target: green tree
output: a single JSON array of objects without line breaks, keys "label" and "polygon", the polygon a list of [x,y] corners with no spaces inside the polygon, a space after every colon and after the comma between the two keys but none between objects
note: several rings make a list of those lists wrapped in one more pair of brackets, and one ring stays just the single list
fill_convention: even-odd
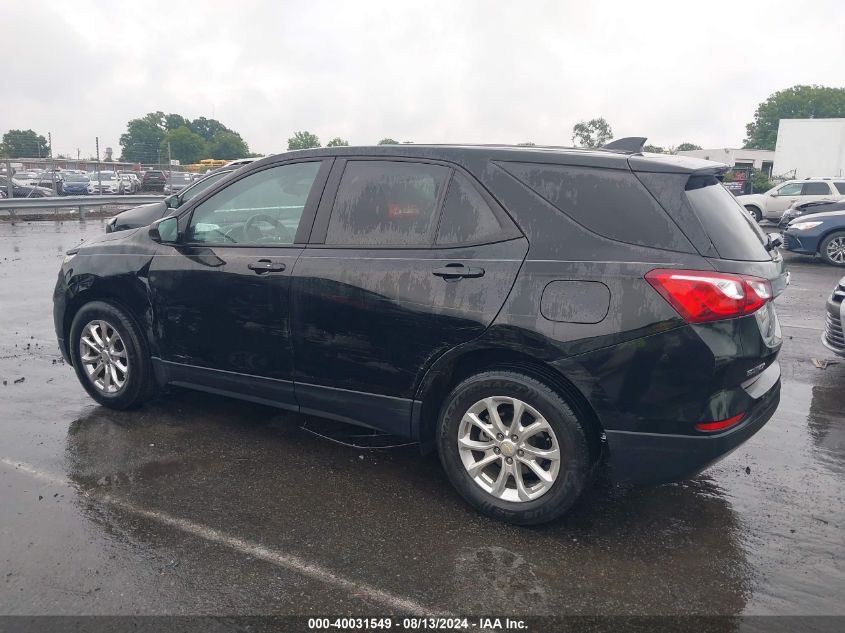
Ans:
[{"label": "green tree", "polygon": [[382,139],[376,144],[381,145],[396,145],[400,144],[399,142],[391,138],[387,137]]},{"label": "green tree", "polygon": [[317,136],[307,131],[299,131],[294,133],[294,136],[288,139],[288,150],[299,150],[322,147]]},{"label": "green tree", "polygon": [[765,173],[757,169],[752,169],[752,193],[759,193],[767,191],[773,187],[774,183],[769,180]]},{"label": "green tree", "polygon": [[135,119],[130,120],[127,124],[127,132],[121,135],[119,140],[122,150],[122,160],[131,162],[152,163],[157,162],[162,141],[167,131],[165,127],[165,113],[157,111]]},{"label": "green tree", "polygon": [[349,142],[339,137],[336,137],[327,143],[326,147],[345,146],[349,146]]},{"label": "green tree", "polygon": [[230,159],[243,158],[250,155],[249,149],[247,145],[240,135],[234,132],[218,131],[207,144],[206,151],[208,157],[216,159]]},{"label": "green tree", "polygon": [[164,116],[164,126],[167,131],[174,130],[180,127],[188,127],[190,130],[190,123],[188,119],[178,114],[171,113]]},{"label": "green tree", "polygon": [[666,149],[660,146],[650,145],[644,145],[642,149],[646,152],[655,153],[666,153]]},{"label": "green tree", "polygon": [[832,118],[845,117],[845,88],[836,88],[813,85],[797,85],[770,95],[767,100],[760,104],[755,112],[753,122],[746,125],[746,138],[744,142],[744,148],[775,150],[779,120],[785,118]]},{"label": "green tree", "polygon": [[605,119],[601,117],[586,121],[582,121],[573,126],[573,132],[572,141],[581,147],[592,148],[600,147],[613,139],[613,133],[611,127]]},{"label": "green tree", "polygon": [[26,130],[10,130],[3,135],[2,140],[3,154],[9,158],[34,157],[45,157],[49,155],[49,146],[45,137],[36,133],[32,129]]},{"label": "green tree", "polygon": [[200,117],[184,124],[191,130],[204,138],[207,142],[211,142],[215,135],[222,132],[235,132],[215,119],[208,119],[205,117]]},{"label": "green tree", "polygon": [[674,148],[675,152],[701,150],[702,148],[701,146],[688,142],[681,142],[678,146]]},{"label": "green tree", "polygon": [[162,158],[168,156],[168,144],[169,146],[169,156],[173,159],[179,160],[181,164],[188,164],[195,163],[201,159],[205,153],[206,147],[206,142],[201,136],[191,131],[188,127],[182,126],[170,131],[166,133],[161,142],[160,147],[162,154]]}]

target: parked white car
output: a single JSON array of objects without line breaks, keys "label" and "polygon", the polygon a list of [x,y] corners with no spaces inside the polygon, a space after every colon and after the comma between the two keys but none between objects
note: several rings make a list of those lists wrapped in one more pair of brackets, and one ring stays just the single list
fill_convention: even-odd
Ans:
[{"label": "parked white car", "polygon": [[123,194],[135,194],[141,190],[141,183],[137,176],[133,173],[129,173],[121,172],[119,175],[120,179],[123,184]]},{"label": "parked white car", "polygon": [[845,178],[810,178],[803,180],[792,180],[782,183],[763,193],[740,196],[736,198],[758,222],[764,219],[779,220],[786,209],[794,204],[815,200],[826,199],[836,200],[845,196]]},{"label": "parked white car", "polygon": [[102,171],[98,173],[94,172],[88,174],[90,181],[87,189],[89,194],[94,195],[109,195],[122,194],[125,186],[118,176],[114,171]]}]

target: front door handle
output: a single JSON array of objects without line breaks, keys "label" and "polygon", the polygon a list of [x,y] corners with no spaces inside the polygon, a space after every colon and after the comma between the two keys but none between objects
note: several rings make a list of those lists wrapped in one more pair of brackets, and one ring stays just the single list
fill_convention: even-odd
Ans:
[{"label": "front door handle", "polygon": [[452,263],[440,268],[435,269],[431,272],[436,276],[442,277],[446,280],[455,280],[463,278],[477,278],[483,276],[485,272],[483,268],[473,267],[468,267],[462,264],[456,263]]},{"label": "front door handle", "polygon": [[286,264],[279,262],[274,262],[268,259],[261,259],[256,262],[252,262],[248,264],[248,268],[259,274],[263,274],[271,272],[283,272],[286,268]]}]

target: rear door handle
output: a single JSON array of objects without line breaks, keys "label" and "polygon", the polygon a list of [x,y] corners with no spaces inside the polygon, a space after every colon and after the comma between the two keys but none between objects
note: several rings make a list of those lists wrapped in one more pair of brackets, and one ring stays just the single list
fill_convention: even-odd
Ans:
[{"label": "rear door handle", "polygon": [[256,262],[250,262],[247,267],[258,274],[263,274],[271,272],[283,272],[286,268],[286,264],[279,262],[274,262],[268,259],[261,259]]},{"label": "rear door handle", "polygon": [[468,267],[462,264],[454,263],[433,270],[432,274],[443,278],[447,280],[454,280],[464,278],[475,278],[482,277],[485,272],[483,268],[473,267]]}]

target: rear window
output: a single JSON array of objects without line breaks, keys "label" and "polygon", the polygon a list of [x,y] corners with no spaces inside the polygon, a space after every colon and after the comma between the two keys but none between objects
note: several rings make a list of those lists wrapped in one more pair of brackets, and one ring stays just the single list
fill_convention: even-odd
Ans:
[{"label": "rear window", "polygon": [[731,260],[760,261],[770,260],[771,256],[765,247],[768,237],[736,200],[733,195],[713,176],[691,176],[686,186],[686,195],[688,200],[717,251],[722,258]]},{"label": "rear window", "polygon": [[528,163],[501,163],[502,167],[533,190],[560,211],[591,231],[607,238],[623,242],[674,251],[693,252],[692,246],[674,222],[630,171]]}]

